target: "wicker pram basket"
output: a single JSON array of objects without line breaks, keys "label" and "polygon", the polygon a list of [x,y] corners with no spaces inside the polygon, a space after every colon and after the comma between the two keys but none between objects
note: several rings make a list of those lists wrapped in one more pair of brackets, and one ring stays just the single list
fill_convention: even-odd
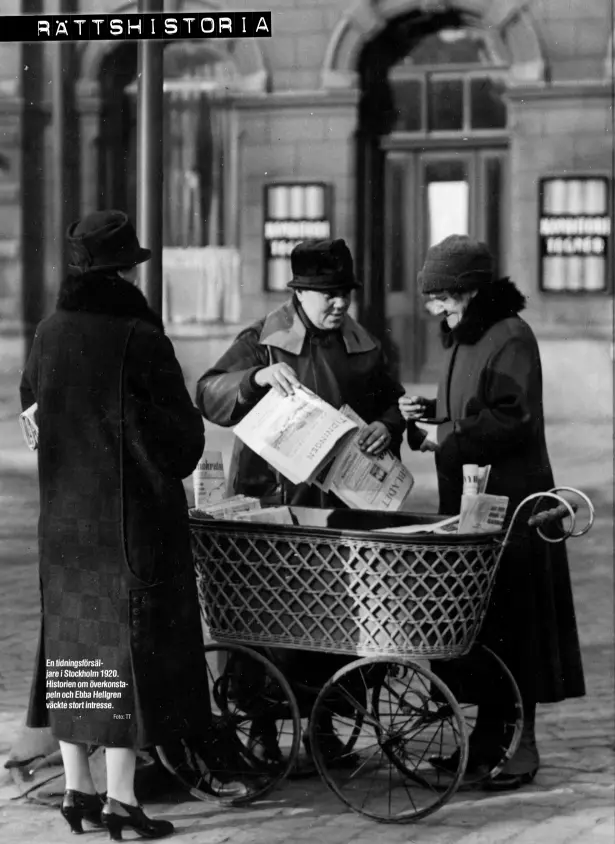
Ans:
[{"label": "wicker pram basket", "polygon": [[[272,525],[199,519],[192,510],[190,522],[193,552],[201,608],[213,639],[220,642],[239,642],[247,645],[310,650],[362,656],[382,655],[449,659],[469,652],[479,631],[497,571],[501,541],[500,534],[473,536],[395,536],[358,530]],[[351,513],[355,523],[375,518],[376,514]],[[404,513],[407,524],[412,518]]]}]

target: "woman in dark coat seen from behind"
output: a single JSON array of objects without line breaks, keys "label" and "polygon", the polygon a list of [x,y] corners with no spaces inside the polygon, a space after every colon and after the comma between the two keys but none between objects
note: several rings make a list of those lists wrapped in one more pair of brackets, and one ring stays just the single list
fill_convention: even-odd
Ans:
[{"label": "woman in dark coat seen from behind", "polygon": [[[80,831],[83,819],[106,827],[114,838],[126,827],[155,839],[174,831],[171,823],[149,819],[138,805],[134,793],[136,750],[195,732],[195,726],[207,722],[209,699],[198,602],[190,548],[187,506],[182,480],[193,471],[205,447],[202,418],[189,397],[175,353],[160,321],[136,286],[136,265],[149,258],[150,252],[140,247],[132,224],[124,213],[113,211],[94,213],[69,228],[70,274],[60,289],[56,311],[39,325],[21,383],[22,406],[38,403],[40,508],[39,540],[42,628],[28,716],[29,727],[49,727],[60,743],[66,779],[62,813],[74,831]],[[94,695],[80,708],[57,708],[45,667],[58,661],[74,661],[76,671],[113,671],[111,693],[120,689],[121,698],[110,698],[111,708],[91,708]],[[87,761],[87,746],[106,747],[107,803],[96,794]],[[108,679],[99,674],[86,682]],[[103,665],[82,664],[99,659]]]},{"label": "woman in dark coat seen from behind", "polygon": [[[487,493],[509,497],[508,519],[525,496],[553,489],[554,481],[545,438],[541,364],[537,341],[529,325],[518,315],[525,308],[525,298],[511,281],[494,277],[494,260],[485,245],[455,234],[429,249],[419,281],[430,312],[444,314],[440,329],[446,356],[435,402],[416,396],[400,398],[400,410],[408,422],[408,440],[411,448],[435,452],[441,514],[459,514],[463,486],[462,467],[467,463],[492,466]],[[521,692],[525,719],[520,748],[489,788],[512,789],[532,781],[540,764],[535,738],[535,704],[556,702],[586,694],[566,550],[563,544],[545,544],[533,529],[520,527],[501,561],[492,598],[479,639],[501,657],[513,674]],[[494,700],[479,706],[478,722],[470,740],[469,770],[488,763],[507,719],[507,701]],[[414,422],[417,418],[447,419],[437,428],[437,444]],[[554,504],[545,498],[544,509]]]}]

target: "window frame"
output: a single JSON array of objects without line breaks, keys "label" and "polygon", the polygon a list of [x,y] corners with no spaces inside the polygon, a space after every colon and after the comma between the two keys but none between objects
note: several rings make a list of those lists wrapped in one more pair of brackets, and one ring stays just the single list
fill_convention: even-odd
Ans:
[{"label": "window frame", "polygon": [[[388,81],[393,89],[396,82],[416,80],[421,82],[421,129],[411,131],[394,129],[390,135],[410,138],[441,139],[500,135],[505,136],[509,131],[508,108],[506,126],[497,128],[474,129],[471,125],[471,93],[469,80],[479,78],[488,78],[501,81],[506,85],[509,66],[499,55],[491,41],[489,34],[485,33],[485,42],[489,51],[490,62],[484,63],[465,63],[406,65],[402,61],[391,69],[388,74]],[[463,87],[463,124],[460,130],[428,130],[428,93],[430,80],[438,78],[461,80]]]}]

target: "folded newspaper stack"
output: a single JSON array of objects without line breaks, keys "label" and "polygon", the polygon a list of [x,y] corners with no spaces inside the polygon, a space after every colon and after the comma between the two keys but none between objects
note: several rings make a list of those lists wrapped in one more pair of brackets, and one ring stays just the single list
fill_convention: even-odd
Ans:
[{"label": "folded newspaper stack", "polygon": [[253,510],[261,509],[261,504],[259,499],[240,495],[236,495],[231,498],[227,498],[212,504],[194,508],[199,512],[207,515],[215,519],[234,519],[247,512]]},{"label": "folded newspaper stack", "polygon": [[38,446],[38,436],[39,430],[37,422],[37,415],[38,405],[35,403],[26,410],[20,414],[19,419],[20,425],[24,439],[28,447],[33,451],[37,450]]},{"label": "folded newspaper stack", "polygon": [[389,452],[377,458],[365,454],[359,449],[357,440],[365,422],[347,406],[337,410],[307,389],[299,388],[293,395],[284,397],[272,390],[235,426],[235,434],[250,448],[294,484],[315,484],[326,492],[332,492],[351,508],[396,511],[402,508],[413,486],[412,474]]},{"label": "folded newspaper stack", "polygon": [[458,534],[481,534],[501,531],[507,513],[509,498],[504,496],[497,496],[481,493],[477,495],[463,495],[461,505],[458,530]]},{"label": "folded newspaper stack", "polygon": [[445,535],[450,534],[485,534],[497,532],[502,529],[507,511],[509,501],[508,497],[490,495],[482,493],[476,495],[462,495],[461,514],[431,524],[411,525],[377,529],[372,532],[387,533],[392,533],[405,536],[419,534]]},{"label": "folded newspaper stack", "polygon": [[290,507],[286,506],[278,506],[276,507],[268,507],[239,512],[233,517],[237,520],[247,522],[272,524],[293,525],[298,522],[293,517]]}]

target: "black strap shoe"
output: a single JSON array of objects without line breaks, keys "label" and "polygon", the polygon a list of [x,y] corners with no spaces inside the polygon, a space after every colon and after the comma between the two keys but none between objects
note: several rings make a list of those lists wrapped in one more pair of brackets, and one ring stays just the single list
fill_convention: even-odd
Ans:
[{"label": "black strap shoe", "polygon": [[140,806],[132,806],[113,799],[108,798],[102,811],[100,817],[102,825],[108,830],[110,839],[114,841],[122,841],[122,829],[134,829],[142,838],[156,839],[171,835],[174,831],[173,823],[163,820],[154,820],[147,817]]},{"label": "black strap shoe", "polygon": [[66,789],[61,809],[62,815],[69,825],[73,834],[83,834],[83,820],[97,827],[101,827],[101,813],[104,803],[104,796],[97,794],[88,794],[76,790]]}]

